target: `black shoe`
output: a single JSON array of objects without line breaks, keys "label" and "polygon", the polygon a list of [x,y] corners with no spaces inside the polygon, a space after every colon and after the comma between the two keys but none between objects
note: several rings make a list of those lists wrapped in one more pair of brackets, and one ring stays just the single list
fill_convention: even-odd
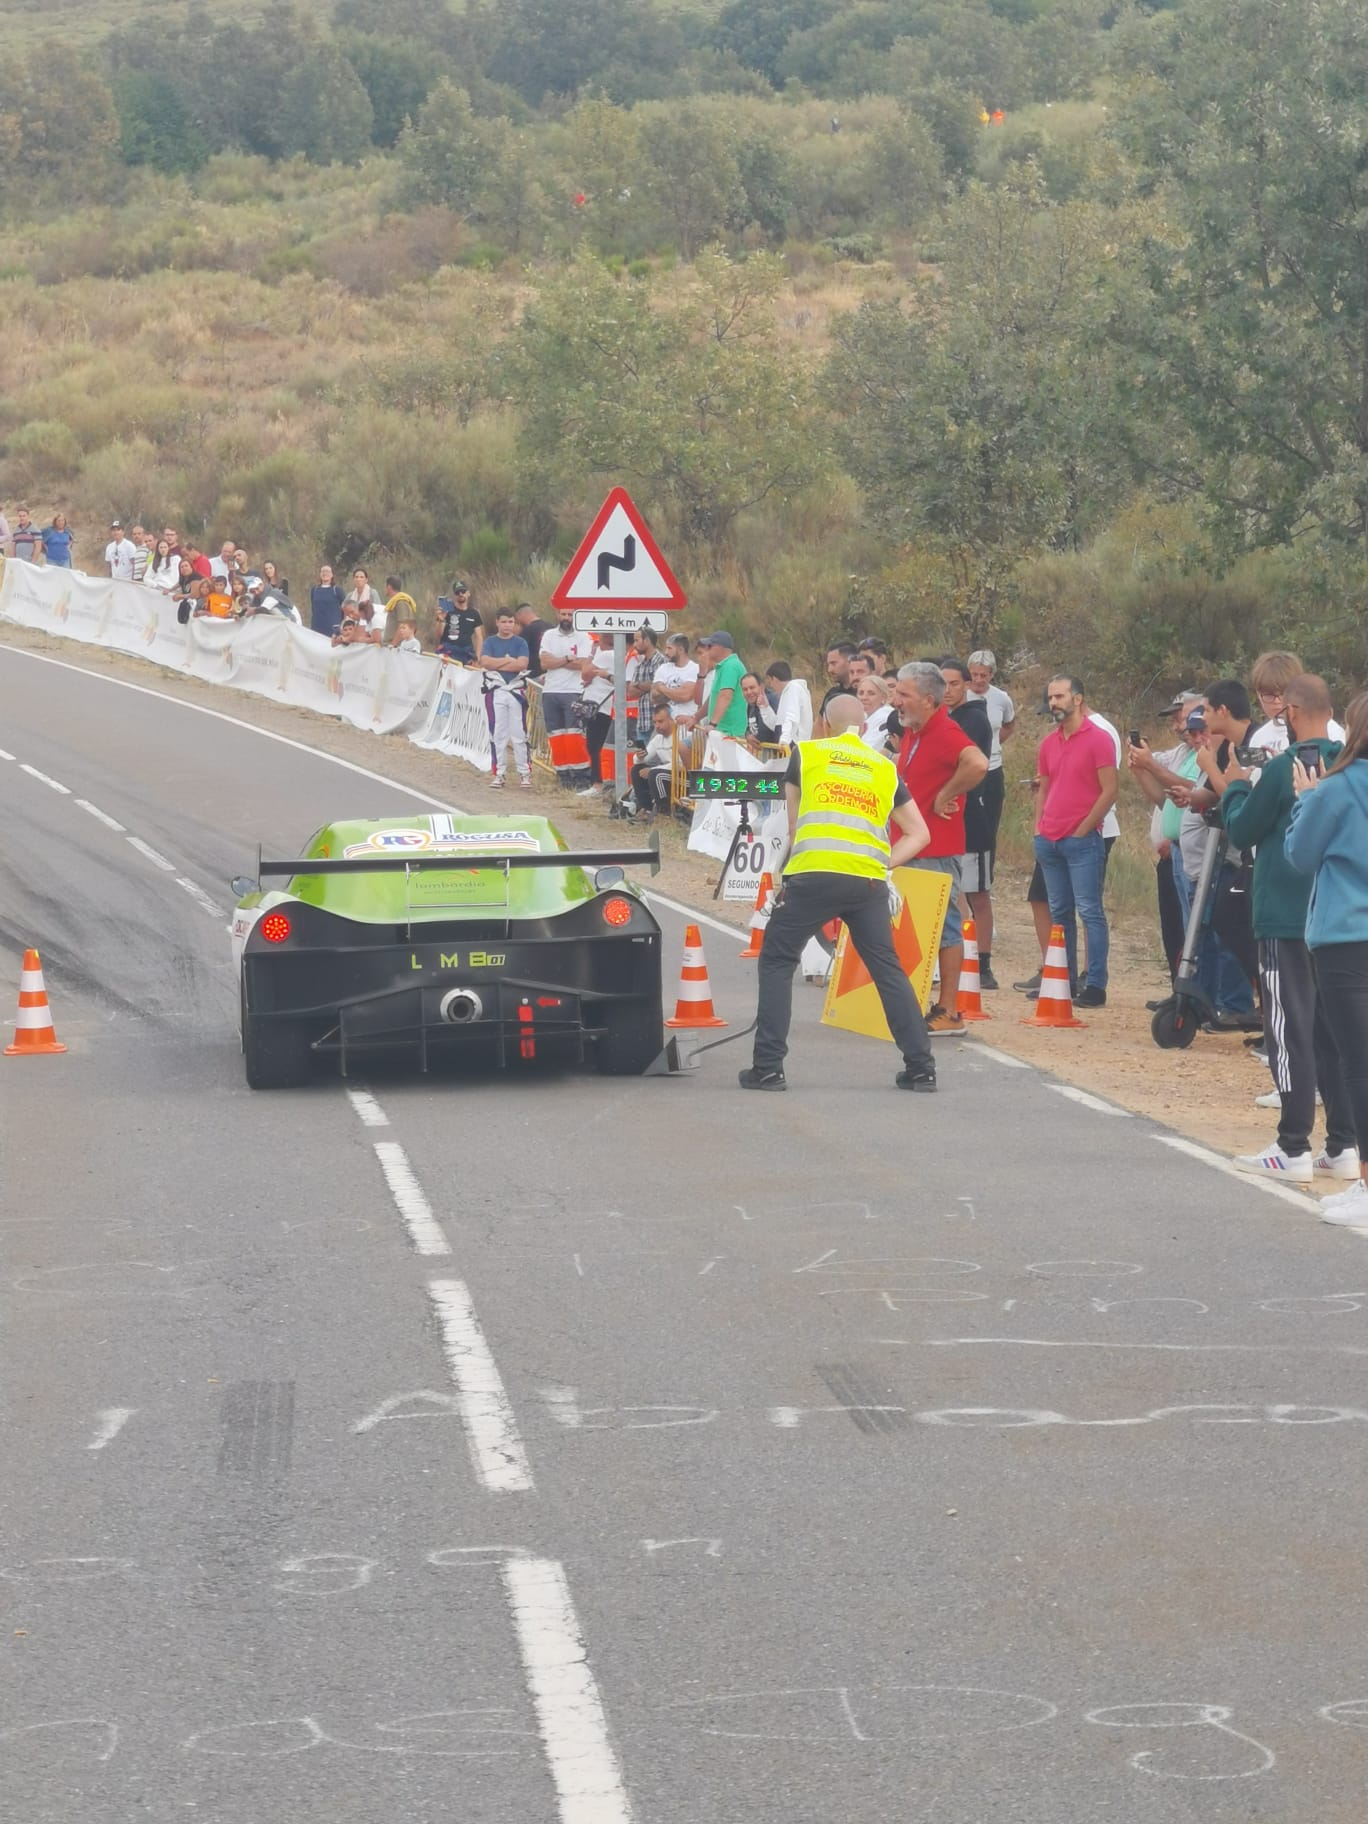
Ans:
[{"label": "black shoe", "polygon": [[740,1086],[745,1089],[772,1091],[786,1091],[786,1080],[782,1070],[763,1070],[753,1067],[742,1071],[737,1075]]},{"label": "black shoe", "polygon": [[990,967],[984,967],[981,962],[980,971],[980,986],[983,991],[995,991],[1000,989],[1000,985]]},{"label": "black shoe", "polygon": [[1107,997],[1105,989],[1100,989],[1090,986],[1082,986],[1072,997],[1074,1007],[1093,1008],[1105,1006]]},{"label": "black shoe", "polygon": [[1171,996],[1161,1000],[1150,1000],[1145,1003],[1145,1010],[1153,1013],[1158,1011],[1169,1004]]},{"label": "black shoe", "polygon": [[938,1087],[935,1069],[919,1066],[915,1068],[905,1068],[896,1075],[895,1083],[898,1088],[924,1093],[934,1093]]},{"label": "black shoe", "polygon": [[1041,971],[1038,970],[1029,980],[1012,984],[1014,989],[1030,998],[1038,998],[1042,977]]}]

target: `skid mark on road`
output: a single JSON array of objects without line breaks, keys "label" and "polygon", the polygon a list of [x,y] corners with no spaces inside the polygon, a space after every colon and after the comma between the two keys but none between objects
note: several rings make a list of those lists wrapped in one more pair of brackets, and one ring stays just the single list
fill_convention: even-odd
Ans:
[{"label": "skid mark on road", "polygon": [[218,1462],[218,1476],[260,1481],[282,1477],[288,1472],[291,1459],[294,1422],[294,1381],[251,1380],[233,1383],[224,1390],[221,1408],[221,1434]]}]

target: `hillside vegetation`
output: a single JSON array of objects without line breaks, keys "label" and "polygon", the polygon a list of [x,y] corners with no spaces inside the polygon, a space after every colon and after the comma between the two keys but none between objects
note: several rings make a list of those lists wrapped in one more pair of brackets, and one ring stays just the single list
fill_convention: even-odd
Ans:
[{"label": "hillside vegetation", "polygon": [[88,563],[112,512],[244,539],[299,580],[322,558],[399,568],[421,593],[470,571],[482,596],[542,600],[609,481],[634,489],[704,619],[804,664],[838,630],[880,632],[904,652],[988,643],[1080,669],[1123,707],[1286,642],[1341,681],[1368,673],[1362,599],[1368,510],[1368,0],[1205,0],[1127,9],[1092,0],[756,0],[672,6],[665,0],[341,0],[329,14],[279,4],[130,10],[115,1],[77,9],[9,7],[11,53],[0,73],[0,496],[69,513]]}]

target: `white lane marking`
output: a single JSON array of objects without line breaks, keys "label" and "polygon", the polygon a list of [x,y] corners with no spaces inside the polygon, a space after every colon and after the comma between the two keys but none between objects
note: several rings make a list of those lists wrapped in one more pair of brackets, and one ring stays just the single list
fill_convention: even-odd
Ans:
[{"label": "white lane marking", "polygon": [[0,760],[13,762],[17,757],[6,750],[0,749]]},{"label": "white lane marking", "polygon": [[532,1473],[503,1382],[479,1322],[467,1287],[461,1280],[429,1280],[427,1288],[442,1329],[444,1353],[457,1391],[474,1468],[484,1486],[494,1492],[524,1492],[534,1489]]},{"label": "white lane marking", "polygon": [[1115,1106],[1072,1085],[1066,1084],[1050,1083],[1045,1086],[1052,1091],[1094,1111],[1116,1117],[1131,1118],[1131,1112]]},{"label": "white lane marking", "polygon": [[562,1564],[554,1560],[511,1557],[504,1559],[500,1572],[513,1617],[519,1648],[549,1769],[555,1785],[560,1824],[629,1824],[633,1814]]},{"label": "white lane marking", "polygon": [[121,834],[126,832],[126,827],[115,819],[104,812],[89,801],[78,797],[73,802],[108,828]]},{"label": "white lane marking", "polygon": [[0,643],[0,653],[10,654],[77,673],[94,681],[154,697],[161,702],[207,716],[266,739],[309,754],[439,810],[461,814],[458,807],[355,763],[215,709],[168,694],[163,691],[88,669],[83,666]]},{"label": "white lane marking", "polygon": [[1315,1213],[1317,1206],[1311,1196],[1270,1179],[1239,1172],[1228,1159],[1182,1137],[1162,1134],[1152,1136],[1158,1142],[1210,1166],[1235,1180],[1244,1186],[1253,1186],[1292,1204],[1303,1213]]},{"label": "white lane marking", "polygon": [[352,1088],[347,1088],[345,1093],[354,1110],[363,1124],[368,1127],[377,1128],[389,1126],[388,1118],[376,1099],[367,1092]]},{"label": "white lane marking", "polygon": [[161,870],[174,874],[176,865],[140,838],[132,835],[125,837],[129,844]]},{"label": "white lane marking", "polygon": [[134,1415],[137,1409],[123,1408],[111,1408],[101,1410],[98,1415],[100,1425],[94,1437],[86,1448],[91,1451],[102,1450],[115,1438],[123,1427]]},{"label": "white lane marking", "polygon": [[404,1149],[395,1142],[375,1142],[375,1151],[394,1201],[418,1253],[429,1256],[450,1255],[451,1247],[412,1169]]},{"label": "white lane marking", "polygon": [[1028,1063],[975,1039],[973,1043],[974,1052],[1002,1065],[1012,1068],[1027,1069],[1033,1068]]},{"label": "white lane marking", "polygon": [[35,779],[64,795],[71,795],[70,788],[43,772],[28,763],[20,763],[20,769]]},{"label": "white lane marking", "polygon": [[188,893],[202,909],[216,918],[227,918],[227,909],[217,904],[202,887],[190,879],[178,876],[175,883]]}]

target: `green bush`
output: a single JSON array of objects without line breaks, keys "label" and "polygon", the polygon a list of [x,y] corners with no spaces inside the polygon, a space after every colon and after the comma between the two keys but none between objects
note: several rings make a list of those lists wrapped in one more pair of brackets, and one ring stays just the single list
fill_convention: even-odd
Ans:
[{"label": "green bush", "polygon": [[505,530],[484,524],[462,538],[457,557],[458,567],[464,571],[477,572],[510,568],[514,560],[513,543]]},{"label": "green bush", "polygon": [[6,472],[11,489],[16,493],[36,493],[55,484],[69,480],[80,471],[83,450],[71,426],[55,419],[30,421],[10,434],[5,445]]}]

